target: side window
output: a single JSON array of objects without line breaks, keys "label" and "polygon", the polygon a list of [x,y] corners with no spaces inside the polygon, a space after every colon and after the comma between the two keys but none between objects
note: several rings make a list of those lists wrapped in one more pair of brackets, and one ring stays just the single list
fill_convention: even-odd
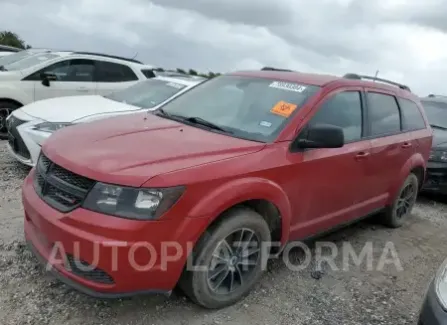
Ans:
[{"label": "side window", "polygon": [[309,124],[311,125],[322,124],[329,124],[343,128],[345,140],[345,142],[351,142],[360,140],[362,137],[362,109],[360,92],[354,91],[347,91],[339,93],[328,99],[327,99],[312,118]]},{"label": "side window", "polygon": [[108,62],[102,61],[98,61],[97,64],[98,72],[97,70],[96,81],[99,82],[122,82],[133,81],[138,80],[138,78],[131,68],[125,65]]},{"label": "side window", "polygon": [[93,82],[94,70],[95,70],[94,61],[90,60],[80,59],[72,59],[58,62],[40,70],[34,73],[26,79],[29,80],[40,80],[40,73],[50,73],[56,76],[56,81],[63,82]]},{"label": "side window", "polygon": [[416,103],[410,100],[399,98],[399,102],[401,110],[402,116],[402,120],[403,130],[408,131],[424,129],[426,127],[425,122],[422,115],[420,110]]},{"label": "side window", "polygon": [[367,93],[368,107],[368,115],[370,126],[371,135],[376,136],[397,133],[401,132],[401,124],[399,110],[396,100],[394,96],[371,92]]}]

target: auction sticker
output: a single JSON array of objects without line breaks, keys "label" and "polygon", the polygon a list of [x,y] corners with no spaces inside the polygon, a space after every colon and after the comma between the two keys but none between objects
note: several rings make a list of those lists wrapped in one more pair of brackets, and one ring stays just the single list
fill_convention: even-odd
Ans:
[{"label": "auction sticker", "polygon": [[302,93],[306,88],[306,86],[301,85],[294,83],[278,81],[273,81],[269,86],[269,87],[274,88],[291,91]]},{"label": "auction sticker", "polygon": [[289,117],[297,107],[297,105],[283,101],[279,101],[279,102],[275,104],[275,105],[270,111],[271,113],[285,117]]}]

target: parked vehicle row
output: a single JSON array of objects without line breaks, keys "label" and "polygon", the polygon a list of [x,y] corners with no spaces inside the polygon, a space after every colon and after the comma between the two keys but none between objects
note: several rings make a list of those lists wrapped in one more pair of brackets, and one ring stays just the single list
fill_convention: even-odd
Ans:
[{"label": "parked vehicle row", "polygon": [[[78,114],[70,111],[88,101],[91,106],[108,106],[105,110],[91,107],[91,114],[122,110],[124,97],[131,96],[127,104],[139,106],[138,99],[143,83],[109,96],[50,100],[25,107],[13,114],[13,119],[26,114],[42,120],[47,131],[59,129],[44,141],[37,162],[25,180],[23,190],[25,236],[33,252],[46,263],[57,242],[64,247],[63,257],[69,262],[53,264],[53,272],[59,279],[85,293],[99,297],[116,297],[155,292],[169,292],[178,285],[195,303],[208,308],[219,308],[230,305],[247,295],[262,275],[271,243],[278,243],[281,249],[290,241],[308,238],[370,215],[392,228],[402,226],[411,211],[424,180],[432,145],[432,129],[419,99],[407,86],[386,80],[351,74],[341,77],[307,74],[270,68],[262,71],[234,72],[202,82],[170,100],[152,98],[157,109],[66,126],[57,123],[75,122],[89,115],[86,110]],[[57,103],[70,107],[66,114],[69,118],[46,113],[44,106]],[[176,243],[177,256],[166,264],[166,243]],[[23,140],[35,129],[25,123],[15,129]],[[130,255],[139,267],[155,256],[150,268],[138,269],[129,260]],[[111,263],[114,248],[118,253],[116,263]],[[145,246],[136,250],[135,244]]]},{"label": "parked vehicle row", "polygon": [[441,96],[432,96],[421,99],[430,124],[433,130],[433,146],[427,167],[427,172],[426,181],[423,189],[426,191],[434,192],[447,195],[447,97]]},{"label": "parked vehicle row", "polygon": [[35,102],[15,110],[7,119],[8,139],[8,149],[17,160],[29,166],[34,166],[37,161],[43,142],[54,132],[61,128],[79,123],[84,123],[113,116],[153,110],[205,80],[204,78],[172,73],[167,73],[142,81],[124,89],[101,96],[102,95],[61,97]]},{"label": "parked vehicle row", "polygon": [[5,63],[0,61],[0,138],[7,139],[6,117],[13,111],[22,106],[39,100],[57,97],[79,95],[105,95],[111,92],[129,87],[135,83],[153,77],[153,67],[142,63],[136,60],[102,54],[86,52],[58,52],[46,50],[19,52],[3,59],[9,59],[13,56],[13,61],[9,60]]}]

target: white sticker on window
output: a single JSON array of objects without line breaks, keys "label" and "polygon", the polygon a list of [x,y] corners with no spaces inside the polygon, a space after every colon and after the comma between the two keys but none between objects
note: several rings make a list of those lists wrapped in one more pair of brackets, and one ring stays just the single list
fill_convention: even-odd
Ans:
[{"label": "white sticker on window", "polygon": [[184,86],[182,84],[178,84],[173,82],[171,82],[167,83],[168,86],[178,89],[182,89]]},{"label": "white sticker on window", "polygon": [[258,124],[261,126],[267,127],[271,127],[272,123],[267,121],[262,121]]},{"label": "white sticker on window", "polygon": [[285,82],[279,81],[273,81],[269,86],[269,87],[274,88],[291,91],[302,93],[306,88],[305,86],[294,83]]}]

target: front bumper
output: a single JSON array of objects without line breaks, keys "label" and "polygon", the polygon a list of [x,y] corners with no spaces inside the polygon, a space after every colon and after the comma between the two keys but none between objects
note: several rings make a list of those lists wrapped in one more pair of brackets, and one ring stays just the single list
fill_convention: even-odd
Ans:
[{"label": "front bumper", "polygon": [[437,299],[433,282],[432,282],[427,293],[419,316],[418,325],[447,325],[447,312],[442,308]]},{"label": "front bumper", "polygon": [[[25,180],[22,191],[22,196],[25,215],[24,226],[26,239],[35,254],[57,278],[76,289],[89,295],[104,298],[112,298],[147,293],[169,293],[176,285],[185,265],[187,257],[191,251],[193,246],[208,223],[208,218],[174,218],[163,221],[146,221],[128,220],[104,215],[79,208],[67,213],[58,212],[42,201],[35,191],[33,185],[34,170],[32,170]],[[83,264],[92,267],[92,272],[83,273],[66,266],[66,261],[69,256],[73,257]],[[104,277],[109,280],[103,282]]]},{"label": "front bumper", "polygon": [[13,126],[14,130],[9,130],[9,140],[7,144],[7,148],[12,157],[24,164],[31,167],[35,166],[40,153],[41,147],[44,142],[51,134],[51,133],[34,130],[35,125],[42,122],[40,119],[36,119],[18,110],[12,113],[13,116],[23,122],[17,126]]},{"label": "front bumper", "polygon": [[431,192],[435,192],[443,194],[447,194],[447,163],[439,162],[428,162],[427,166],[426,179],[424,184],[422,188],[423,191]]}]

